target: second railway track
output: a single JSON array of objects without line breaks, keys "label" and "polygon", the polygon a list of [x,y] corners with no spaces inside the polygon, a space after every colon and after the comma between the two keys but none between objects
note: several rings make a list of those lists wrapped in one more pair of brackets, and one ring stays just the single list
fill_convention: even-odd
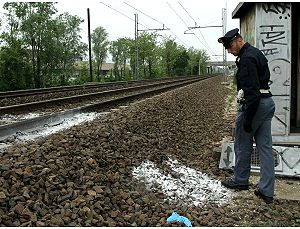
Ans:
[{"label": "second railway track", "polygon": [[[7,138],[10,138],[10,136],[17,135],[23,132],[30,130],[34,130],[37,128],[47,125],[50,123],[58,123],[62,120],[70,118],[75,115],[82,113],[89,112],[95,112],[103,111],[134,100],[151,96],[178,87],[209,78],[207,77],[198,77],[194,78],[191,78],[187,80],[178,80],[174,82],[152,84],[145,86],[132,87],[124,89],[120,89],[114,90],[114,93],[105,99],[100,101],[94,101],[84,105],[78,106],[77,104],[75,108],[70,109],[60,112],[53,112],[37,117],[8,124],[2,125],[0,127],[0,141],[5,142]],[[8,111],[16,112],[16,110],[22,111],[27,110],[27,111],[33,108],[40,108],[41,104],[46,105],[61,102],[61,101],[69,103],[71,101],[75,101],[79,99],[71,97],[65,98],[56,99],[52,101],[42,101],[34,103],[28,104],[24,104],[16,106],[4,107],[0,108],[0,113],[8,113]],[[82,95],[78,98],[90,98],[95,96],[95,94],[90,95]],[[130,91],[130,93],[125,94],[120,92],[124,91]],[[99,93],[101,94],[105,93],[111,93],[111,91]]]}]

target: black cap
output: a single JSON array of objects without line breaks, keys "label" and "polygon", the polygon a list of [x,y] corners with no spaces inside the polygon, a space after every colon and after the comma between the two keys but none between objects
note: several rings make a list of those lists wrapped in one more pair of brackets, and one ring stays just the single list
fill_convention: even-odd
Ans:
[{"label": "black cap", "polygon": [[240,29],[237,28],[233,29],[227,32],[224,36],[219,38],[218,41],[220,43],[222,43],[225,48],[226,49],[230,48],[230,45],[231,41],[237,37],[238,34],[239,36],[239,30]]}]

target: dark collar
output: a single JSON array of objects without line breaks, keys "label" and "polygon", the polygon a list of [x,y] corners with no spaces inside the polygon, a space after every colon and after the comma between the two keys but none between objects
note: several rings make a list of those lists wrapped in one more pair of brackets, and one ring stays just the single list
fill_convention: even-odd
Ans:
[{"label": "dark collar", "polygon": [[250,45],[247,41],[241,49],[237,57],[235,62],[237,66],[238,65],[239,66],[240,59],[243,54],[248,47],[250,47]]},{"label": "dark collar", "polygon": [[238,57],[241,57],[247,48],[251,46],[250,45],[247,41],[241,49],[238,55]]}]

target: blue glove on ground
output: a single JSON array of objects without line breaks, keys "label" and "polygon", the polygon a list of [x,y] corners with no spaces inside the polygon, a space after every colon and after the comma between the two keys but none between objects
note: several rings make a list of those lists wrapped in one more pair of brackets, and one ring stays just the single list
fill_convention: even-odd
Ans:
[{"label": "blue glove on ground", "polygon": [[177,221],[178,222],[184,223],[186,226],[191,227],[192,227],[192,225],[189,219],[185,217],[179,215],[178,213],[174,212],[173,212],[171,216],[167,218],[167,222]]}]

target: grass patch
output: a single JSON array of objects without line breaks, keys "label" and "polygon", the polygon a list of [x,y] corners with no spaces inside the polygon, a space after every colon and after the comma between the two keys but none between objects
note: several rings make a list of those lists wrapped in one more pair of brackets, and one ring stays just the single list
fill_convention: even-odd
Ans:
[{"label": "grass patch", "polygon": [[226,112],[226,114],[228,114],[231,107],[234,105],[236,92],[236,83],[235,83],[233,78],[235,77],[228,77],[229,81],[229,85],[228,87],[230,91],[227,101]]},{"label": "grass patch", "polygon": [[294,216],[296,217],[292,220],[292,226],[295,227],[300,227],[300,213],[298,213]]}]

